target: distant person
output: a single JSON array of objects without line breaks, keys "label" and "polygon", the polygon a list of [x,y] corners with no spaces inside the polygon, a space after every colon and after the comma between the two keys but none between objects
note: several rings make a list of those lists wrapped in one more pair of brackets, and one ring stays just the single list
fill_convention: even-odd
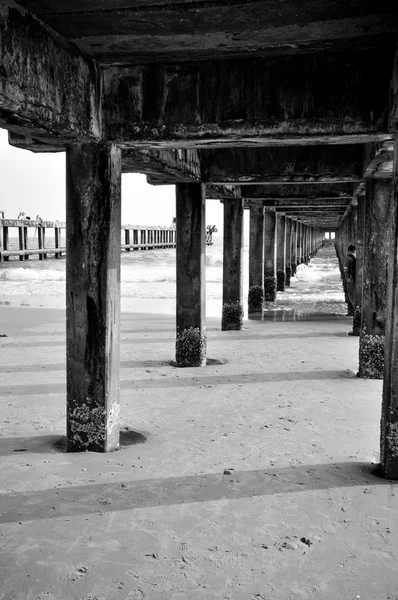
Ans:
[{"label": "distant person", "polygon": [[356,268],[356,249],[355,245],[351,244],[348,247],[348,252],[344,269],[347,286],[347,292],[350,302],[355,309],[355,290]]}]

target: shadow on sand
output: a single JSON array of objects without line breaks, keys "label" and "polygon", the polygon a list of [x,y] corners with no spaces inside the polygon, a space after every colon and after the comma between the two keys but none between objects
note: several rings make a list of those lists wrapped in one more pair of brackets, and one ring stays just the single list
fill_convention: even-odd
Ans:
[{"label": "shadow on sand", "polygon": [[5,523],[67,517],[85,514],[105,513],[151,507],[238,499],[248,497],[298,493],[306,491],[358,486],[375,485],[388,486],[392,484],[373,474],[374,465],[356,462],[337,463],[294,466],[247,471],[236,471],[232,469],[226,474],[209,474],[139,480],[131,480],[113,483],[102,483],[5,494],[1,495],[1,508],[0,523]]}]

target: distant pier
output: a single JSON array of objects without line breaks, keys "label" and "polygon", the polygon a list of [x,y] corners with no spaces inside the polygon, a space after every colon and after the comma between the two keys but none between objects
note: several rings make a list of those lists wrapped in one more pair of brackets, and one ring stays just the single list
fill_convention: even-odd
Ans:
[{"label": "distant pier", "polygon": [[[18,257],[20,261],[28,260],[32,256],[42,260],[51,256],[57,259],[62,257],[66,252],[65,242],[66,238],[66,222],[22,219],[12,219],[0,218],[0,261],[9,261],[10,257]],[[176,227],[122,225],[122,240],[121,249],[127,252],[141,250],[147,250],[167,248],[172,248],[176,246]],[[32,247],[32,238],[28,239],[28,228],[38,230],[33,242],[37,247]],[[18,248],[12,248],[10,241],[18,237]],[[10,231],[13,227],[18,233],[10,237]]]}]

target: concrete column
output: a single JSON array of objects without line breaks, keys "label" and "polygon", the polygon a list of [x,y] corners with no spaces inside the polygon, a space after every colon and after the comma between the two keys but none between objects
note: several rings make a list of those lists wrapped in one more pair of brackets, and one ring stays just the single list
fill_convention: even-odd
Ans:
[{"label": "concrete column", "polygon": [[67,448],[68,452],[85,451],[107,452],[119,447],[119,372],[121,217],[121,151],[115,145],[80,144],[67,147],[66,157],[66,309],[67,381]]},{"label": "concrete column", "polygon": [[285,283],[286,277],[285,273],[286,265],[286,219],[284,215],[277,214],[277,235],[276,233],[277,241],[277,291],[285,291]]},{"label": "concrete column", "polygon": [[361,327],[362,315],[362,305],[363,301],[362,297],[363,293],[364,259],[364,246],[365,224],[365,196],[360,196],[357,201],[358,203],[356,207],[357,216],[356,217],[357,224],[356,233],[356,270],[355,293],[355,305],[354,310],[352,335],[359,336]]},{"label": "concrete column", "polygon": [[249,250],[249,280],[248,311],[249,314],[258,313],[262,313],[264,297],[264,206],[254,205],[250,207],[250,227]]},{"label": "concrete column", "polygon": [[292,222],[290,218],[286,217],[286,247],[285,251],[286,253],[285,276],[286,274],[285,285],[290,288],[290,281],[292,273],[291,264],[291,234]]},{"label": "concrete column", "polygon": [[359,377],[379,379],[383,377],[386,312],[386,291],[387,265],[389,253],[389,238],[387,233],[391,220],[391,216],[394,212],[392,188],[392,180],[382,179],[366,179],[364,258],[364,277],[362,315],[362,326],[360,335],[359,354]]},{"label": "concrete column", "polygon": [[381,415],[380,461],[382,473],[386,479],[398,480],[398,213],[397,209],[398,195],[398,140],[396,137],[394,149],[393,190],[391,211],[389,217],[390,226],[387,231],[388,238],[389,256],[387,286],[387,304],[385,350],[385,359],[382,406]]},{"label": "concrete column", "polygon": [[297,237],[298,223],[296,220],[292,220],[291,223],[291,270],[292,268],[291,275],[295,277],[297,270],[297,266],[298,262],[297,257]]},{"label": "concrete column", "polygon": [[265,211],[264,214],[264,300],[268,302],[274,302],[276,298],[276,213],[271,211]]},{"label": "concrete column", "polygon": [[176,232],[177,239],[176,262],[176,324],[177,328],[176,345],[176,365],[180,367],[197,367],[206,365],[206,347],[207,343],[205,323],[205,305],[206,301],[205,290],[205,185],[198,183],[177,183],[176,188]]},{"label": "concrete column", "polygon": [[308,226],[304,224],[303,227],[303,255],[304,253],[303,259],[305,264],[308,265],[309,261],[308,237]]},{"label": "concrete column", "polygon": [[224,202],[224,226],[223,249],[223,291],[222,330],[239,330],[243,328],[243,226],[244,202],[242,198],[238,200],[229,200]]},{"label": "concrete column", "polygon": [[297,265],[301,264],[303,262],[302,259],[302,223],[299,221],[297,221],[297,234],[296,238],[297,244]]}]

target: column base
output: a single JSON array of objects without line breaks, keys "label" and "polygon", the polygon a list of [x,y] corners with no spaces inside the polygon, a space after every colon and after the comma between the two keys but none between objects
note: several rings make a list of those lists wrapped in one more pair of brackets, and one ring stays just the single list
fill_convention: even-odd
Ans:
[{"label": "column base", "polygon": [[103,453],[117,450],[119,447],[119,437],[113,433],[119,422],[120,404],[114,404],[109,414],[103,406],[90,406],[87,404],[83,404],[79,407],[76,407],[68,414],[68,420],[67,452],[82,452],[89,451]]},{"label": "column base", "polygon": [[297,265],[296,263],[292,263],[291,266],[291,276],[294,277],[296,275],[297,271]]},{"label": "column base", "polygon": [[276,299],[276,280],[274,277],[268,276],[264,278],[264,301],[269,302],[274,302]]},{"label": "column base", "polygon": [[222,315],[222,320],[221,327],[222,331],[233,330],[241,330],[243,327],[243,318],[244,312],[242,303],[238,301],[234,302],[228,303],[223,304]]},{"label": "column base", "polygon": [[176,337],[176,367],[199,367],[206,366],[207,335],[205,331],[201,331],[199,327],[187,327]]},{"label": "column base", "polygon": [[277,291],[282,291],[282,293],[285,289],[285,271],[279,270],[277,272]]},{"label": "column base", "polygon": [[286,267],[285,274],[286,278],[285,281],[285,285],[288,287],[290,287],[290,283],[291,277],[292,272],[291,267]]},{"label": "column base", "polygon": [[248,295],[248,310],[249,314],[252,313],[257,313],[262,312],[264,297],[264,290],[262,286],[254,285],[250,287]]},{"label": "column base", "polygon": [[369,379],[383,379],[384,375],[385,335],[379,335],[361,333],[359,345],[359,364],[358,377]]},{"label": "column base", "polygon": [[398,423],[385,423],[383,412],[380,423],[381,442],[380,453],[381,457],[380,474],[384,479],[398,481]]}]

